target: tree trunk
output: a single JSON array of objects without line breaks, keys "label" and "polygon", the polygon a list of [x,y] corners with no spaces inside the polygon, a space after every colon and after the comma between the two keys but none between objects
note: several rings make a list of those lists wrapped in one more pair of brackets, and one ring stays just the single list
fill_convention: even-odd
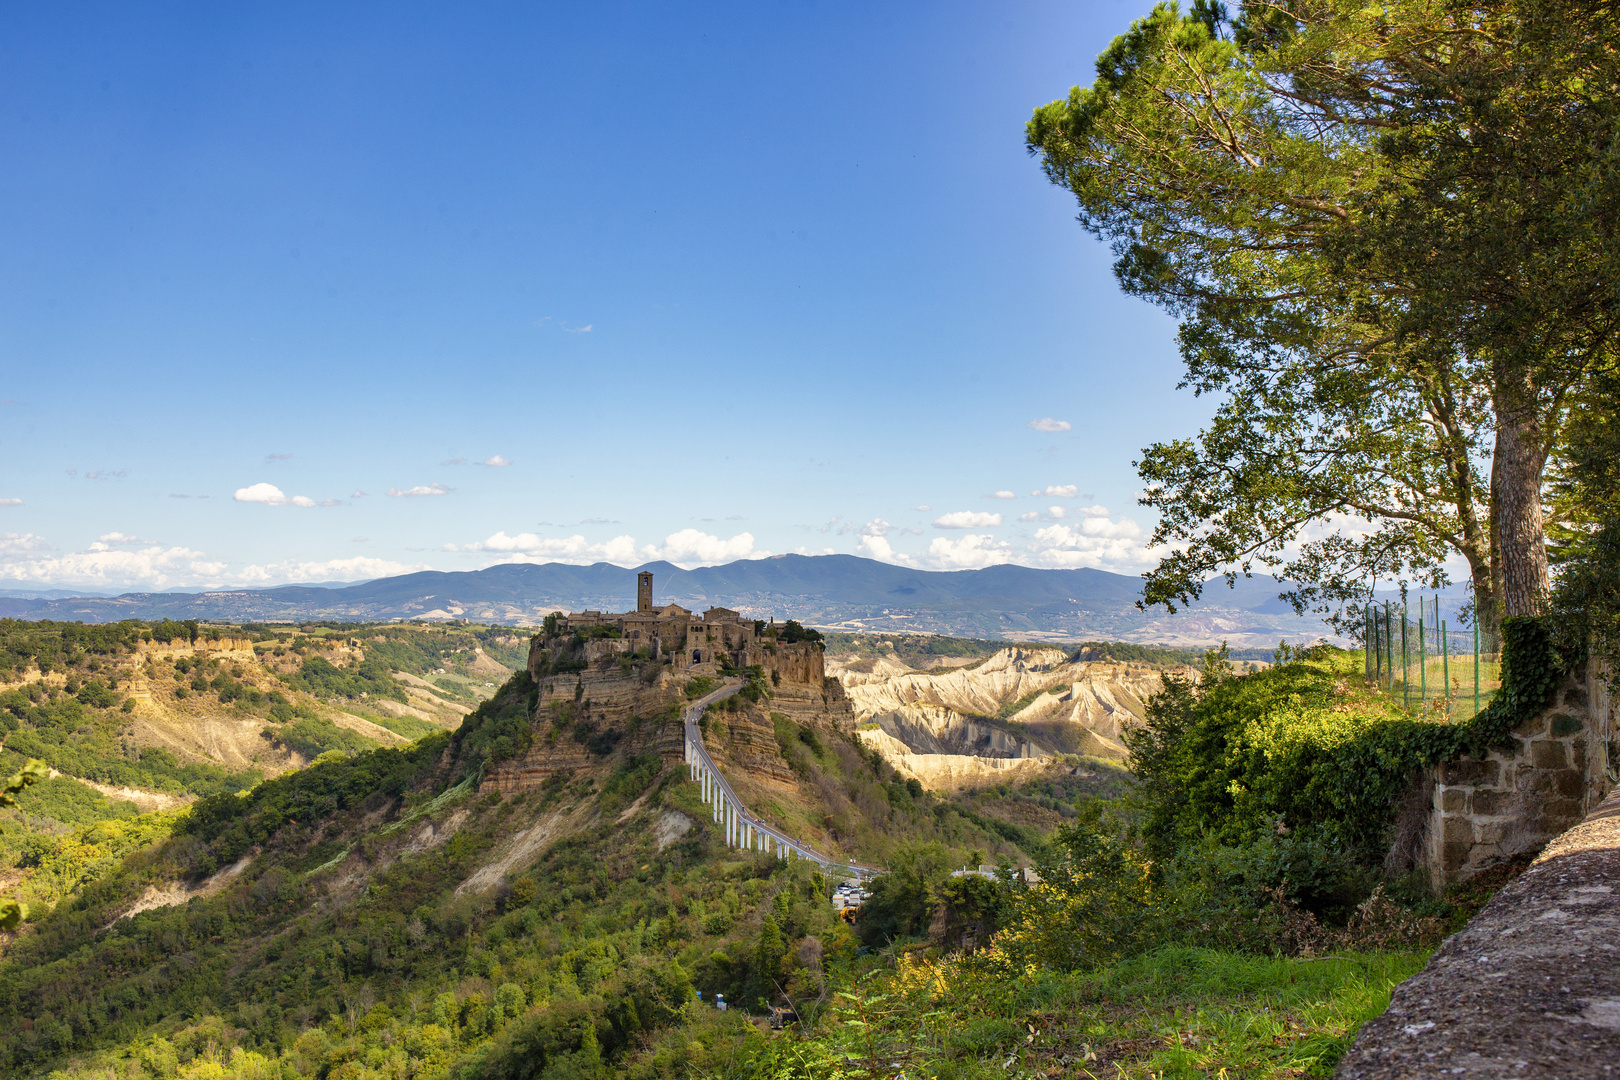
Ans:
[{"label": "tree trunk", "polygon": [[1538,417],[1532,405],[1511,410],[1499,410],[1494,459],[1492,464],[1494,495],[1492,508],[1497,544],[1495,564],[1500,567],[1500,604],[1504,617],[1540,614],[1551,590],[1541,502],[1543,476],[1547,455]]}]

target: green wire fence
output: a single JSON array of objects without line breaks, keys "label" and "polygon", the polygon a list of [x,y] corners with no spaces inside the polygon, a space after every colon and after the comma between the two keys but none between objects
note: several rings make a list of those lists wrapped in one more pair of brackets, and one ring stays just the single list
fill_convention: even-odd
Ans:
[{"label": "green wire fence", "polygon": [[1419,599],[1415,612],[1404,603],[1368,604],[1365,610],[1366,678],[1400,698],[1406,707],[1419,711],[1439,711],[1453,719],[1468,719],[1488,704],[1501,684],[1501,643],[1498,635],[1481,629],[1476,622],[1471,627],[1451,629],[1441,612],[1438,597]]}]

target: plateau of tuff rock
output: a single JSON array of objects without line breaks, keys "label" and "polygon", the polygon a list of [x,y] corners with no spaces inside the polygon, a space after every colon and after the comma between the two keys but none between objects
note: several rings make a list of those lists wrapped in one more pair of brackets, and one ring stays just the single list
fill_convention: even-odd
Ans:
[{"label": "plateau of tuff rock", "polygon": [[[630,649],[634,642],[618,638],[587,639],[560,633],[549,638],[537,634],[532,641],[528,670],[533,689],[526,706],[534,737],[525,751],[492,767],[482,780],[482,790],[518,792],[540,787],[553,776],[590,768],[616,747],[635,753],[655,752],[672,762],[683,758],[682,709],[689,701],[688,689],[694,676],[719,680],[723,671],[714,660],[676,665]],[[854,728],[854,716],[841,684],[826,677],[821,645],[814,643],[786,645],[763,643],[738,649],[737,658],[758,669],[771,688],[760,703],[735,702],[711,731],[709,750],[718,759],[763,782],[789,783],[793,775],[779,753],[772,715],[782,715],[804,727],[845,734]]]},{"label": "plateau of tuff rock", "polygon": [[1160,688],[1164,670],[1146,664],[1081,660],[1060,649],[1015,646],[998,651],[977,664],[920,671],[887,657],[828,663],[850,699],[863,741],[884,755],[897,770],[939,789],[994,782],[1022,772],[1050,767],[1059,752],[1120,759],[1126,755],[1123,732],[1143,719],[1146,701]]}]

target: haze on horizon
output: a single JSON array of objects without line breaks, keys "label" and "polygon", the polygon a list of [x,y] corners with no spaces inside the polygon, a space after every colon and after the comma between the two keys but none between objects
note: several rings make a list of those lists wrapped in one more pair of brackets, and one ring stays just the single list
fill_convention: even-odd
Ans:
[{"label": "haze on horizon", "polygon": [[1022,145],[1029,110],[1091,78],[1093,59],[1139,7],[1100,3],[647,6],[391,8],[388,15],[299,4],[263,11],[17,8],[4,41],[3,291],[0,306],[0,586],[147,590],[345,580],[526,561],[709,564],[784,552],[845,552],[933,570],[1020,563],[1139,572],[1151,522],[1136,506],[1138,448],[1197,430],[1203,403],[1173,389],[1181,371],[1169,318],[1118,291],[1107,250],[1076,227],[1071,196],[1048,185]]}]

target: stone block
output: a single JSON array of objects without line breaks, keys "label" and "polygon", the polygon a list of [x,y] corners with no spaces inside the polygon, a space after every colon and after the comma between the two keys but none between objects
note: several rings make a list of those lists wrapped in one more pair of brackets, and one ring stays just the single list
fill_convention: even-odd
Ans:
[{"label": "stone block", "polygon": [[1453,843],[1471,844],[1474,839],[1474,829],[1473,824],[1467,817],[1446,817],[1443,822],[1442,835],[1442,840],[1448,846]]},{"label": "stone block", "polygon": [[1576,734],[1584,730],[1586,726],[1585,722],[1581,717],[1568,713],[1558,713],[1551,716],[1550,729],[1550,735],[1556,738],[1561,738]]},{"label": "stone block", "polygon": [[1500,775],[1500,766],[1495,761],[1481,761],[1466,757],[1454,761],[1443,763],[1440,767],[1440,782],[1447,785],[1469,784],[1495,786],[1498,782]]},{"label": "stone block", "polygon": [[1549,717],[1547,713],[1539,713],[1523,721],[1513,729],[1513,733],[1517,735],[1532,738],[1545,735],[1548,729]]},{"label": "stone block", "polygon": [[1448,814],[1461,813],[1467,809],[1468,793],[1466,789],[1460,788],[1442,788],[1437,790],[1437,800],[1441,811]]},{"label": "stone block", "polygon": [[1574,770],[1564,770],[1552,774],[1553,780],[1552,791],[1560,797],[1579,800],[1584,796],[1586,789],[1585,778],[1582,773]]},{"label": "stone block", "polygon": [[1516,793],[1490,790],[1474,791],[1471,801],[1471,810],[1476,815],[1488,817],[1512,812],[1517,802]]},{"label": "stone block", "polygon": [[1473,846],[1471,842],[1458,842],[1443,843],[1440,855],[1441,868],[1448,876],[1466,866]]},{"label": "stone block", "polygon": [[1569,767],[1569,763],[1566,747],[1560,742],[1541,740],[1531,744],[1529,757],[1533,766],[1538,769],[1565,769]]},{"label": "stone block", "polygon": [[1587,768],[1587,741],[1584,736],[1569,740],[1569,750],[1572,767],[1577,771],[1584,774]]},{"label": "stone block", "polygon": [[1563,703],[1566,708],[1584,710],[1589,705],[1590,699],[1583,679],[1571,678],[1564,686],[1562,698]]},{"label": "stone block", "polygon": [[1562,823],[1555,825],[1560,831],[1580,821],[1584,816],[1582,804],[1578,798],[1550,798],[1541,807],[1542,815],[1551,823]]},{"label": "stone block", "polygon": [[1474,828],[1476,845],[1499,845],[1512,834],[1514,827],[1512,823],[1503,821],[1477,822]]}]

